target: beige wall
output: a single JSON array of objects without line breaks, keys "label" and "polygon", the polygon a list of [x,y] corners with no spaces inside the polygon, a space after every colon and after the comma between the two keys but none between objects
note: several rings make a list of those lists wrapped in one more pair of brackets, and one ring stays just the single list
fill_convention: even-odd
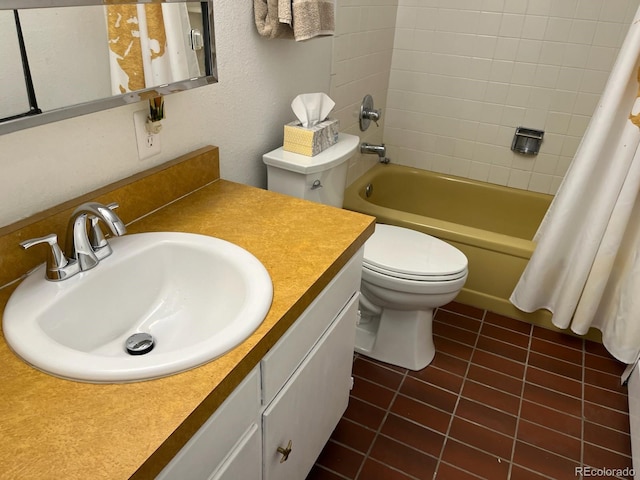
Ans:
[{"label": "beige wall", "polygon": [[[341,120],[342,130],[373,143],[387,142],[390,157],[395,162],[543,192],[555,192],[577,146],[602,89],[629,22],[640,0],[448,0],[337,0],[337,35],[301,43],[284,40],[264,40],[255,32],[251,2],[215,2],[220,83],[167,97],[161,154],[146,161],[138,160],[133,124],[133,112],[147,107],[141,103],[0,136],[0,227],[92,190],[208,144],[220,145],[222,177],[264,188],[267,175],[260,155],[282,144],[282,125],[293,119],[289,104],[298,93],[325,91],[336,101],[335,115]],[[537,157],[514,156],[508,148],[517,125],[547,130],[542,151]],[[380,128],[372,124],[367,132],[359,132],[357,114],[364,94],[371,93],[383,114]],[[353,180],[377,161],[377,157],[359,155],[350,161],[349,180]]]},{"label": "beige wall", "polygon": [[133,119],[133,112],[148,108],[145,103],[139,103],[0,136],[0,226],[6,225],[104,185],[167,161],[206,145],[220,146],[221,177],[242,183],[264,187],[266,183],[266,170],[262,162],[262,154],[282,144],[283,125],[295,118],[290,108],[291,101],[299,93],[329,91],[333,40],[330,36],[299,43],[290,40],[267,40],[257,34],[253,19],[253,2],[234,2],[214,0],[215,30],[218,54],[219,84],[171,95],[165,99],[166,114],[161,135],[162,153],[142,162],[138,158]]},{"label": "beige wall", "polygon": [[[398,0],[337,0],[336,35],[298,43],[288,40],[269,40],[259,37],[254,27],[252,2],[229,2],[214,0],[216,37],[220,80],[218,84],[170,96],[165,99],[167,115],[161,135],[162,153],[145,161],[138,159],[132,112],[147,108],[143,103],[127,106],[0,136],[0,193],[0,227],[106,184],[146,169],[208,144],[220,146],[222,178],[262,187],[266,186],[266,171],[260,156],[282,144],[282,126],[295,118],[290,108],[291,100],[299,93],[326,92],[337,102],[333,115],[340,119],[342,131],[359,135],[366,141],[380,144],[386,115],[386,101],[394,38]],[[379,128],[372,124],[367,132],[359,132],[357,116],[362,99],[367,92],[374,96],[377,108],[382,108],[385,114]],[[350,161],[349,176],[354,179],[376,162],[377,156],[358,156]]]},{"label": "beige wall", "polygon": [[[417,167],[545,193],[555,193],[574,154],[598,100],[625,34],[638,6],[639,0],[460,0],[444,2],[436,0],[399,0],[384,136],[395,162]],[[546,130],[540,155],[535,156],[516,155],[509,149],[517,126]]]}]

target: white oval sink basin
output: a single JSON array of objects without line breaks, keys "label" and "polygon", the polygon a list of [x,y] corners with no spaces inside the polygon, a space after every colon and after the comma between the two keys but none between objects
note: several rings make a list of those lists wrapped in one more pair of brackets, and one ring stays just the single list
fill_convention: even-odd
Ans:
[{"label": "white oval sink basin", "polygon": [[[50,374],[79,381],[117,383],[152,379],[191,369],[224,354],[245,340],[263,321],[270,307],[272,298],[272,282],[264,266],[250,253],[238,246],[220,239],[196,234],[162,232],[127,235],[109,240],[114,252],[92,269],[60,282],[47,281],[44,277],[44,265],[33,271],[18,287],[9,299],[3,318],[4,335],[11,348],[28,363]],[[127,353],[125,343],[130,336],[139,332],[149,333],[155,342],[152,350],[140,356]]]}]

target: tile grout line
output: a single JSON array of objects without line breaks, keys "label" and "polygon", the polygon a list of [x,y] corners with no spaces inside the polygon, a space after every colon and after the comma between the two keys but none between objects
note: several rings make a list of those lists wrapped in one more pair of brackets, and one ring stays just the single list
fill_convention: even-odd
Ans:
[{"label": "tile grout line", "polygon": [[348,477],[325,466],[316,462],[312,468],[313,469],[319,468],[320,469],[329,472],[337,477],[338,477],[343,480],[353,480]]},{"label": "tile grout line", "polygon": [[582,371],[581,394],[581,414],[582,418],[581,425],[580,452],[580,465],[582,468],[585,464],[585,422],[586,418],[585,413],[585,397],[586,393],[585,389],[586,369],[586,349],[585,340],[582,340],[582,366],[581,371]]},{"label": "tile grout line", "polygon": [[[474,343],[471,347],[471,357],[467,360],[461,358],[454,355],[454,357],[467,362],[465,370],[463,375],[453,374],[462,379],[462,381],[449,422],[444,438],[443,444],[440,450],[440,453],[436,460],[435,470],[433,479],[437,478],[437,473],[440,468],[441,464],[451,465],[442,459],[447,443],[451,440],[449,436],[451,432],[452,426],[460,401],[464,397],[462,392],[464,388],[469,382],[474,382],[469,377],[470,368],[473,366],[472,360],[474,353],[481,350],[478,346],[480,339],[480,334],[487,313],[485,310],[481,319],[479,319],[480,327],[476,334]],[[629,456],[625,453],[621,452],[590,442],[586,442],[585,437],[586,422],[585,415],[585,409],[589,402],[586,401],[586,388],[592,383],[587,383],[586,377],[589,370],[586,365],[587,352],[584,338],[582,341],[582,349],[580,353],[582,361],[581,370],[581,398],[579,399],[581,403],[581,413],[580,444],[580,457],[582,465],[584,465],[585,453],[585,447],[592,444],[599,448],[605,449],[623,456]],[[524,399],[524,391],[526,384],[525,380],[530,369],[539,368],[529,364],[533,350],[534,326],[530,325],[528,344],[526,358],[523,363],[525,368],[521,379],[523,383],[520,391],[520,395],[516,425],[511,454],[511,459],[508,469],[508,479],[513,473],[514,465],[528,471],[537,473],[539,475],[543,475],[542,473],[527,467],[514,463],[515,452],[518,432],[520,427],[520,423]],[[362,462],[354,478],[358,478],[362,473],[365,462],[369,459],[396,471],[401,472],[406,475],[401,469],[388,465],[384,462],[371,458],[370,454],[373,449],[373,445],[378,438],[383,437],[395,440],[393,437],[380,433],[391,412],[390,409],[400,394],[401,395],[400,391],[410,373],[405,368],[404,372],[396,371],[402,377],[397,388],[388,390],[393,391],[393,396],[384,412],[384,415],[379,426],[376,430],[368,429],[375,433],[372,442],[363,456]],[[547,451],[552,454],[575,462],[576,461],[552,450],[547,450],[543,447],[533,445],[528,442],[523,442],[525,443]],[[553,391],[563,395],[573,396],[573,395],[556,390],[549,386],[534,384],[540,388]],[[550,354],[549,355],[539,352],[535,352],[543,356],[569,363],[573,363]],[[609,410],[622,412],[616,408],[594,402],[590,402]],[[625,433],[606,425],[597,425],[620,433]],[[532,402],[562,413],[567,413],[546,405]],[[601,374],[614,375],[606,371],[598,369],[593,369]],[[483,449],[461,442],[469,447],[484,452]],[[438,385],[433,385],[434,387],[450,392],[452,391]],[[617,393],[615,390],[611,390],[605,387],[601,387],[594,385],[598,388]],[[499,388],[488,385],[487,387],[493,390],[503,391]],[[422,451],[408,444],[406,446],[418,451]],[[564,378],[563,375],[551,371],[549,372]],[[499,325],[491,325],[504,329],[508,329]],[[490,371],[496,371],[489,367],[483,367]],[[558,344],[549,340],[541,339],[547,342]],[[388,388],[384,385],[373,382],[372,383]],[[338,472],[332,472],[330,469],[322,468],[335,474]],[[574,347],[569,346],[572,350],[579,350]],[[347,479],[344,475],[338,475],[342,478]],[[518,378],[511,375],[505,374],[513,378]],[[414,378],[422,382],[421,378]],[[451,312],[460,315],[465,316],[456,312]],[[365,400],[361,400],[366,403],[370,403]],[[436,455],[430,455],[433,459]],[[476,473],[467,472],[472,475]],[[475,317],[468,317],[477,320]],[[441,370],[448,371],[442,368],[439,368]],[[426,384],[431,384],[427,380]],[[512,395],[517,397],[517,393]],[[546,427],[553,431],[551,427]],[[590,354],[598,356],[594,353]]]},{"label": "tile grout line", "polygon": [[[523,440],[519,440],[523,443],[539,449],[547,452],[555,456],[564,458],[571,461],[576,462],[575,459],[556,452],[552,450],[539,445],[534,444]],[[456,441],[465,445],[471,448],[482,452],[488,454],[492,455],[492,453],[486,450],[484,450],[480,447],[472,445],[460,440],[456,440]],[[470,420],[464,420],[477,425],[482,426],[496,433],[498,433],[506,437],[510,436],[491,428],[477,423]],[[630,456],[617,451],[613,450],[601,445],[592,444],[599,448],[607,450],[611,452],[616,453],[631,458]],[[561,410],[553,409],[542,404],[535,402],[529,401],[533,404],[545,407],[555,411],[559,413],[565,413]],[[554,431],[563,434],[565,433],[559,430],[554,430],[553,428],[546,426],[540,426],[547,430]],[[529,470],[534,471],[527,467],[523,467],[522,465],[516,463],[519,467],[528,469]],[[576,436],[570,436],[580,442],[580,438]],[[475,400],[467,399],[468,400],[475,403],[479,403]],[[418,425],[425,426],[417,422],[412,422]],[[444,413],[450,413],[443,410],[439,410]],[[488,407],[496,410],[501,411],[493,407]],[[393,438],[386,435],[380,434],[383,436],[387,436],[389,438]],[[577,416],[573,416],[574,418],[579,419]],[[511,415],[515,418],[516,418],[516,415]],[[410,419],[404,419],[411,422]],[[615,431],[621,433],[620,431],[614,430]],[[415,449],[415,447],[408,446]],[[590,444],[590,442],[584,442]],[[429,428],[428,426],[424,428]]]},{"label": "tile grout line", "polygon": [[480,333],[486,314],[486,310],[484,310],[480,322],[479,328],[476,333],[476,337],[469,360],[468,360],[465,372],[456,400],[454,407],[451,413],[451,417],[444,438],[440,453],[438,457],[433,477],[433,480],[437,478],[438,471],[440,467],[451,429],[460,400],[462,398],[462,394],[468,375],[468,373],[471,367],[473,355],[476,350],[476,347],[479,341]]},{"label": "tile grout line", "polygon": [[408,375],[408,371],[409,370],[405,369],[402,375],[402,379],[399,384],[395,391],[393,396],[389,404],[385,410],[385,413],[377,429],[369,447],[365,453],[361,464],[359,468],[354,477],[354,480],[358,479],[363,469],[366,462],[370,457],[370,454],[376,441],[381,434],[381,431],[390,413],[390,409],[394,403],[405,380]]},{"label": "tile grout line", "polygon": [[521,389],[515,428],[513,436],[513,441],[510,458],[507,478],[511,478],[513,470],[517,440],[521,417],[524,394],[526,383],[527,372],[529,365],[529,358],[531,350],[533,335],[533,325],[530,325],[529,338],[526,359],[524,363],[524,369],[522,379],[522,385]]},{"label": "tile grout line", "polygon": [[[531,367],[556,376],[562,377],[582,383],[584,380],[585,386],[589,385],[599,389],[618,394],[621,393],[613,389],[593,384],[586,381],[586,370],[591,370],[600,374],[617,377],[617,375],[603,370],[586,367],[585,362],[578,363],[563,359],[552,354],[531,350],[531,352],[542,357],[556,361],[571,366],[579,367],[581,370],[581,379],[572,378],[571,376],[541,367],[542,366],[531,365]],[[480,348],[477,350],[519,363],[524,363],[504,355],[499,354],[485,349]],[[470,345],[442,335],[434,334],[434,336],[442,338],[455,343],[469,347]],[[490,367],[483,365],[479,365],[483,368],[507,375],[513,378],[517,378],[510,374],[498,371]],[[574,351],[578,351],[582,357],[586,356],[586,352],[577,349],[573,347],[567,347]],[[508,346],[510,343],[503,340],[493,339]],[[558,346],[563,346],[559,344],[542,339],[542,341]],[[463,360],[459,357],[455,357],[452,353],[447,355]],[[614,407],[607,407],[611,409],[621,411]],[[523,350],[527,349],[523,347],[517,347]],[[545,388],[543,385],[536,384]]]}]

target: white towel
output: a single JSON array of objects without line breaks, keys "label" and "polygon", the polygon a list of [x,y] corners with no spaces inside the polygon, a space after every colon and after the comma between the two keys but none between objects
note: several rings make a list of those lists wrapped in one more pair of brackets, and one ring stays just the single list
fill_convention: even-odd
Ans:
[{"label": "white towel", "polygon": [[291,4],[291,0],[254,0],[254,15],[257,31],[262,36],[270,38],[293,38],[293,31],[291,25],[292,21]]},{"label": "white towel", "polygon": [[335,27],[334,0],[293,0],[292,10],[294,39],[298,41],[306,40],[317,36],[330,35],[334,35]]}]

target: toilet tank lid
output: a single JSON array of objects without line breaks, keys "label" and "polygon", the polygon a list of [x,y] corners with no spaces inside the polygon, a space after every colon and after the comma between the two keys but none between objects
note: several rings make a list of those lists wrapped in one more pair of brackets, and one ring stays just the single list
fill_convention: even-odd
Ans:
[{"label": "toilet tank lid", "polygon": [[281,168],[287,170],[305,174],[314,173],[327,170],[344,162],[350,158],[355,152],[359,144],[360,140],[358,136],[343,133],[339,133],[338,140],[336,144],[312,157],[285,151],[281,147],[263,155],[263,162],[267,165]]}]

